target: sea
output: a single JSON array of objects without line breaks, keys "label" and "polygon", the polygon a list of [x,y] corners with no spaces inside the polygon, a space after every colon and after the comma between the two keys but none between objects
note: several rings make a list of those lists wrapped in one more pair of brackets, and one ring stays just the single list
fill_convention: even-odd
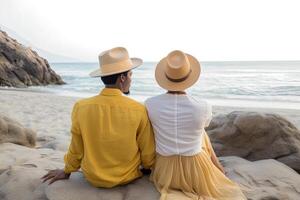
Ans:
[{"label": "sea", "polygon": [[[245,61],[241,62],[201,62],[201,74],[197,83],[186,91],[190,94],[196,97],[205,99],[213,105],[220,106],[249,107],[277,108],[292,109],[296,109],[300,110],[300,61]],[[99,67],[98,63],[50,63],[52,69],[58,73],[67,84],[63,85],[52,85],[44,87],[38,86],[30,87],[31,90],[40,90],[64,96],[82,97],[83,98],[98,95],[102,88],[104,87],[100,78],[93,78],[89,77],[89,73]],[[154,77],[155,69],[157,63],[151,62],[145,62],[143,65],[133,70],[132,84],[130,97],[142,102],[146,99],[153,96],[167,92],[160,88],[156,82]]]}]

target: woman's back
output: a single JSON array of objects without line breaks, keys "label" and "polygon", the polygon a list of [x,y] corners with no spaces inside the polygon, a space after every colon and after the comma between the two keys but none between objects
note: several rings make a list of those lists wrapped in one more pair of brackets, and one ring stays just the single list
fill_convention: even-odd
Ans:
[{"label": "woman's back", "polygon": [[161,194],[161,200],[172,199],[202,199],[231,200],[242,200],[246,199],[237,185],[225,176],[223,168],[215,154],[208,136],[204,128],[209,124],[212,115],[211,108],[204,100],[198,100],[185,94],[185,90],[197,82],[201,71],[200,64],[195,57],[178,50],[171,52],[158,63],[155,70],[155,78],[158,84],[164,89],[169,92],[149,99],[145,103],[154,131],[156,142],[156,161],[150,177],[157,189]]},{"label": "woman's back", "polygon": [[167,94],[169,93],[156,96],[148,99],[145,103],[154,130],[156,142],[156,151],[160,154],[165,156],[174,155],[179,155],[190,156],[199,153],[201,150],[202,137],[204,129],[209,123],[211,119],[211,108],[206,101],[193,98],[193,97],[183,94]]}]

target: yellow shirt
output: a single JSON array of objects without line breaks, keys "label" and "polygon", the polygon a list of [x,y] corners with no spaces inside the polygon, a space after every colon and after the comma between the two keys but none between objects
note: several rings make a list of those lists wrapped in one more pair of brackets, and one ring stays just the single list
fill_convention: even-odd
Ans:
[{"label": "yellow shirt", "polygon": [[81,168],[87,180],[96,187],[113,187],[117,185],[125,184],[143,175],[139,169],[140,164],[145,168],[150,168],[154,164],[155,156],[155,148],[152,128],[147,115],[146,108],[141,104],[127,97],[123,96],[119,89],[110,89],[106,88],[97,96],[81,100],[74,105],[72,116],[72,125],[71,129],[72,137],[70,146],[68,151],[64,158],[65,164],[65,172],[70,173],[76,171]]}]

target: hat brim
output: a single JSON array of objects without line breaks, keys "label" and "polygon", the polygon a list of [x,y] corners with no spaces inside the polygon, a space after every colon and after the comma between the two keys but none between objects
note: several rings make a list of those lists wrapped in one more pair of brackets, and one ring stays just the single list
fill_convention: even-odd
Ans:
[{"label": "hat brim", "polygon": [[165,73],[165,69],[167,65],[167,61],[164,57],[157,65],[155,72],[155,77],[157,82],[160,87],[169,91],[182,91],[190,87],[194,84],[196,83],[199,78],[201,72],[201,68],[200,64],[196,58],[188,54],[186,54],[189,60],[191,69],[191,72],[187,79],[183,81],[179,82],[175,82],[171,81],[166,77]]},{"label": "hat brim", "polygon": [[143,63],[142,59],[138,58],[130,58],[131,62],[132,60],[132,65],[129,66],[124,68],[121,70],[109,73],[104,73],[99,69],[93,71],[89,74],[91,78],[92,77],[102,77],[111,75],[116,74],[117,74],[131,70],[138,67]]}]

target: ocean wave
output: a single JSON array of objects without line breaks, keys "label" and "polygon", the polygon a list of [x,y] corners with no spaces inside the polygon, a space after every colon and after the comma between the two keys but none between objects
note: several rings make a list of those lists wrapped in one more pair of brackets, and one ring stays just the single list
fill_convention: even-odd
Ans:
[{"label": "ocean wave", "polygon": [[[287,105],[289,103],[298,103],[300,108],[300,62],[210,62],[202,63],[202,72],[199,81],[191,88],[187,91],[195,95],[201,97],[223,101],[250,101],[276,102]],[[89,78],[88,73],[98,68],[98,63],[71,63],[63,64],[52,64],[53,69],[62,77],[67,84],[60,86],[48,86],[41,89],[69,96],[78,96],[85,97],[98,94],[103,87],[100,78]],[[143,99],[166,92],[159,87],[154,78],[154,71],[156,63],[144,63],[142,66],[134,70],[131,89],[133,97]]]}]

